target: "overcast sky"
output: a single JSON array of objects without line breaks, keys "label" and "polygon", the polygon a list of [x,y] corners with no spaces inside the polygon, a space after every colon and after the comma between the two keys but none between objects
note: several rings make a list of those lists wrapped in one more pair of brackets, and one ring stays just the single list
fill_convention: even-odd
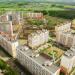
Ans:
[{"label": "overcast sky", "polygon": [[0,0],[1,1],[47,1],[58,2],[75,2],[75,0]]}]

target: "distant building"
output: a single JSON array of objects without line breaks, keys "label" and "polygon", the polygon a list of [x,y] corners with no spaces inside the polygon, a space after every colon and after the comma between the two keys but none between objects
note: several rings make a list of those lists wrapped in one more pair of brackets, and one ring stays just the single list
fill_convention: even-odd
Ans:
[{"label": "distant building", "polygon": [[9,40],[5,37],[0,35],[0,46],[2,46],[6,51],[7,52],[12,56],[15,58],[16,56],[16,48],[18,45],[18,41],[11,41]]},{"label": "distant building", "polygon": [[[17,58],[18,60],[21,64],[22,65],[28,69],[33,75],[60,75],[60,67],[55,66],[57,65],[51,64],[52,63],[51,60],[49,60],[45,58],[38,54],[32,52],[34,51],[30,50],[27,46],[20,46],[18,47],[17,48]],[[44,63],[45,65],[43,65]],[[48,62],[47,63],[47,61],[48,61]],[[46,65],[46,64],[47,64],[48,65]],[[49,65],[50,64],[52,65]]]},{"label": "distant building", "polygon": [[37,30],[37,31],[32,33],[29,35],[28,36],[28,46],[32,48],[32,49],[37,47],[47,42],[48,42],[49,35],[49,31],[47,30],[43,30],[45,29],[41,30]]},{"label": "distant building", "polygon": [[73,47],[69,50],[67,50],[61,58],[60,67],[61,65],[61,70],[65,72],[66,74],[70,73],[73,67],[75,67],[75,46],[73,49]]},{"label": "distant building", "polygon": [[7,12],[6,16],[7,14],[7,19],[8,21],[12,21],[12,24],[15,25],[20,24],[20,18],[21,20],[20,12]]},{"label": "distant building", "polygon": [[38,13],[34,12],[30,12],[28,13],[27,14],[27,18],[34,19],[42,19],[43,17],[43,13]]},{"label": "distant building", "polygon": [[59,44],[65,45],[65,46],[70,48],[71,47],[74,45],[75,45],[75,35],[70,32],[57,32],[56,35],[56,42],[61,43]]},{"label": "distant building", "polygon": [[70,23],[57,27],[55,27],[56,35],[56,42],[60,43],[61,44],[66,46],[67,47],[72,47],[75,43],[75,35],[72,33],[70,28],[71,24],[72,23]]},{"label": "distant building", "polygon": [[71,30],[71,23],[69,22],[67,23],[65,23],[61,25],[57,25],[55,28],[55,32],[67,32]]}]

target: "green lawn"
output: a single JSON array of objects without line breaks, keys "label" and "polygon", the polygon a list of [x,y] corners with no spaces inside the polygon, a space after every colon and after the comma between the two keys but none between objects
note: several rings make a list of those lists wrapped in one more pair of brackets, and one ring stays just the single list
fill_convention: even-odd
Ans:
[{"label": "green lawn", "polygon": [[19,74],[16,69],[12,69],[9,65],[2,60],[0,58],[0,68],[2,71],[4,75],[19,75]]},{"label": "green lawn", "polygon": [[14,2],[10,3],[8,2],[6,3],[0,3],[0,10],[28,10],[28,11],[32,10],[30,11],[34,10],[32,11],[37,10],[52,10],[56,11],[54,10],[58,11],[56,10],[60,11],[64,10],[68,8],[75,8],[75,6],[71,5],[58,4],[48,3],[29,3],[23,2],[19,2],[15,3],[17,2],[13,3]]}]

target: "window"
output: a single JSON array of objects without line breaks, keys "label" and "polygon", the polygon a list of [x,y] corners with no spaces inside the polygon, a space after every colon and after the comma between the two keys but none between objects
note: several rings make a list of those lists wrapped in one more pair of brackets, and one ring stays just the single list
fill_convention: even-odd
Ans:
[{"label": "window", "polygon": [[10,21],[12,21],[12,16],[10,14],[8,17],[9,22]]}]

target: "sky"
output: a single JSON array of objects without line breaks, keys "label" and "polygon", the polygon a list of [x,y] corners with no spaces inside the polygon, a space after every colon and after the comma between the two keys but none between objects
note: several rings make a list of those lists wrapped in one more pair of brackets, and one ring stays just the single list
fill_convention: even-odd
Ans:
[{"label": "sky", "polygon": [[4,2],[7,1],[5,2],[10,1],[45,1],[56,2],[75,2],[75,0],[0,0],[0,2]]}]

